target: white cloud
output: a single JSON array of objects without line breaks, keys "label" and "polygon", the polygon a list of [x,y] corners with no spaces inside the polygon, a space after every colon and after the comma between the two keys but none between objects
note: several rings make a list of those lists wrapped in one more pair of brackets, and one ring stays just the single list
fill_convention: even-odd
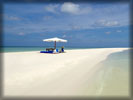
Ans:
[{"label": "white cloud", "polygon": [[20,18],[15,16],[10,16],[6,15],[4,16],[6,20],[11,20],[16,21],[20,20]]},{"label": "white cloud", "polygon": [[90,12],[91,8],[90,7],[86,7],[82,8],[84,7],[81,8],[78,4],[75,4],[71,2],[65,2],[61,7],[61,12],[69,13],[74,14],[85,14],[89,12]]},{"label": "white cloud", "polygon": [[26,34],[22,33],[24,32],[21,32],[17,34],[20,35],[21,35],[21,36]]},{"label": "white cloud", "polygon": [[117,30],[116,32],[123,32],[121,30]]},{"label": "white cloud", "polygon": [[112,32],[105,32],[106,34],[110,34]]},{"label": "white cloud", "polygon": [[61,36],[64,38],[67,36],[65,35]]},{"label": "white cloud", "polygon": [[119,25],[118,21],[111,21],[109,22],[110,21],[104,23],[105,26],[115,26]]},{"label": "white cloud", "polygon": [[77,25],[72,25],[71,28],[75,30],[80,29],[81,29],[81,27]]},{"label": "white cloud", "polygon": [[77,14],[78,13],[80,9],[79,10],[79,6],[80,5],[69,2],[64,3],[61,7],[61,11],[64,12],[75,14]]},{"label": "white cloud", "polygon": [[43,20],[44,19],[45,20],[49,20],[53,17],[51,16],[44,16]]},{"label": "white cloud", "polygon": [[52,13],[57,13],[57,10],[56,12],[58,5],[47,5],[49,6],[45,6],[45,10]]},{"label": "white cloud", "polygon": [[119,22],[117,21],[110,21],[104,20],[100,20],[98,21],[93,25],[97,26],[104,27],[117,26],[119,25]]}]

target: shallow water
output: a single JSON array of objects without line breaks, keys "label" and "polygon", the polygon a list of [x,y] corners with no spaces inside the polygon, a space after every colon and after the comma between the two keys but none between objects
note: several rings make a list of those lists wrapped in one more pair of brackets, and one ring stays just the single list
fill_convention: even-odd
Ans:
[{"label": "shallow water", "polygon": [[[129,50],[124,50],[126,51],[115,53],[113,53],[107,57],[107,59],[99,64],[97,66],[101,68],[99,72],[98,70],[97,73],[96,73],[92,83],[91,84],[88,88],[88,94],[93,94],[94,96],[94,94],[98,96],[129,96],[130,94],[130,70],[129,72],[130,64],[130,60],[129,55],[130,57]],[[91,91],[91,90],[95,90],[96,91]]]},{"label": "shallow water", "polygon": [[[21,52],[34,51],[45,51],[46,49],[47,48],[54,48],[51,46],[52,47],[45,47],[47,46],[41,47],[21,47],[17,46],[15,47],[11,46],[13,47],[0,47],[0,52]],[[83,47],[85,48],[81,47],[65,47],[65,50],[69,50],[78,49],[93,49],[95,48],[91,48]],[[57,47],[57,49],[61,49],[61,47]]]}]

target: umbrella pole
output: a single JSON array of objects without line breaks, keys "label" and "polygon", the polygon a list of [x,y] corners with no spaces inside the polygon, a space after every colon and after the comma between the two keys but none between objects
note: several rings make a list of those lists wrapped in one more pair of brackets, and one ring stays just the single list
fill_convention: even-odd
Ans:
[{"label": "umbrella pole", "polygon": [[56,50],[56,40],[55,43],[55,47],[54,47]]}]

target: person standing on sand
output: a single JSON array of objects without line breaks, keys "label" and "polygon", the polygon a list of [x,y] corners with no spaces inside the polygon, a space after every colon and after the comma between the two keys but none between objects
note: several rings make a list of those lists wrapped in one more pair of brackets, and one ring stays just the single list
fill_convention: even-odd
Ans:
[{"label": "person standing on sand", "polygon": [[62,52],[64,52],[64,46],[62,46],[61,49]]}]

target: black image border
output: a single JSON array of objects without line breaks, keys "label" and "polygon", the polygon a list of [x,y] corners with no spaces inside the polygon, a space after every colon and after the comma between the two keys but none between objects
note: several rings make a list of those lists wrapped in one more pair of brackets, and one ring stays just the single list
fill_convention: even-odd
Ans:
[{"label": "black image border", "polygon": [[133,72],[132,73],[133,68],[132,67],[133,63],[132,58],[133,60],[133,54],[132,50],[133,46],[133,0],[1,0],[0,3],[0,53],[1,51],[2,52],[3,42],[3,4],[10,3],[29,3],[27,4],[34,3],[55,3],[72,2],[78,2],[95,3],[95,2],[102,3],[115,3],[119,2],[124,3],[129,3],[130,7],[130,19],[129,17],[130,23],[129,27],[130,29],[130,41],[129,39],[130,47],[130,96],[128,97],[30,97],[32,96],[28,97],[4,97],[3,94],[3,64],[4,66],[3,61],[3,54],[1,53],[0,56],[0,100],[132,100],[133,98],[132,93],[133,95],[133,78],[132,80]]}]

